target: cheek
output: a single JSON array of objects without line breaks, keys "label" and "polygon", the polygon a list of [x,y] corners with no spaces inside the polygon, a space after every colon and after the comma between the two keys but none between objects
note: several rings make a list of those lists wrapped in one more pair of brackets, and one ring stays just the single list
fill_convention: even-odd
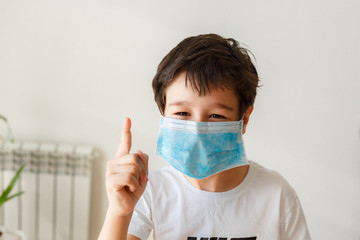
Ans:
[{"label": "cheek", "polygon": [[234,109],[236,109],[233,113],[232,115],[234,120],[236,121],[240,121],[241,120],[243,116],[241,114],[240,116],[240,111],[236,108]]}]

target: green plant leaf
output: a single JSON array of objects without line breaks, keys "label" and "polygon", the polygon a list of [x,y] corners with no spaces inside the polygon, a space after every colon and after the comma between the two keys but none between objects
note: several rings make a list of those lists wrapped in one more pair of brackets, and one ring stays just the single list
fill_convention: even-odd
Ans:
[{"label": "green plant leaf", "polygon": [[15,194],[12,195],[5,200],[7,201],[13,198],[21,195],[25,193],[26,192],[22,191],[20,192],[19,192]]},{"label": "green plant leaf", "polygon": [[0,114],[0,119],[4,120],[3,121],[7,122],[7,118]]},{"label": "green plant leaf", "polygon": [[[1,120],[6,124],[7,128],[7,139],[12,143],[14,143],[15,139],[14,141],[14,136],[10,126],[9,122],[8,122],[6,117],[0,114],[0,120]],[[1,138],[1,134],[0,136]]]},{"label": "green plant leaf", "polygon": [[17,193],[13,195],[10,195],[12,196],[5,198],[7,199],[3,198],[5,199],[0,199],[0,206],[7,201],[13,198],[21,195],[25,193],[25,192],[22,191]]},{"label": "green plant leaf", "polygon": [[16,142],[15,141],[14,136],[9,123],[7,123],[7,139],[12,143]]},{"label": "green plant leaf", "polygon": [[10,182],[8,186],[4,191],[0,197],[0,205],[8,200],[9,200],[8,196],[14,186],[16,182],[20,176],[21,173],[25,166],[26,165],[22,165],[18,171],[16,173]]}]

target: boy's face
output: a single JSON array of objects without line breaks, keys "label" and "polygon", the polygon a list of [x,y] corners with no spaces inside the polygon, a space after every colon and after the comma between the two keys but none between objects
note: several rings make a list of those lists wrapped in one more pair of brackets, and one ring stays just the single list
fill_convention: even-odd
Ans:
[{"label": "boy's face", "polygon": [[[209,93],[200,97],[198,92],[192,88],[190,84],[185,85],[185,73],[182,73],[168,86],[165,93],[166,95],[166,103],[164,113],[165,117],[202,122],[225,121],[238,121],[241,117],[239,111],[238,100],[233,90],[226,89],[219,89],[211,88]],[[245,114],[244,119],[244,130],[251,113],[252,107],[251,106]]]}]

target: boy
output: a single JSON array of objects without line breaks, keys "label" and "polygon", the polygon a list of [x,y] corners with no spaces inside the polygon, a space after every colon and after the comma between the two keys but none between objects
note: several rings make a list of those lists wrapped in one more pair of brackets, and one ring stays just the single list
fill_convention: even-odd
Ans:
[{"label": "boy", "polygon": [[99,239],[147,239],[152,229],[155,239],[180,239],[185,240],[224,239],[298,239],[310,239],[303,213],[296,193],[280,175],[246,159],[242,139],[252,111],[259,79],[246,49],[240,47],[234,39],[226,39],[214,34],[206,34],[188,38],[179,43],[162,61],[153,80],[153,90],[161,115],[160,130],[157,145],[157,153],[171,165],[150,174],[148,183],[148,156],[140,151],[130,155],[131,142],[130,119],[125,119],[120,146],[116,157],[107,164],[106,183],[109,205],[105,221]]}]

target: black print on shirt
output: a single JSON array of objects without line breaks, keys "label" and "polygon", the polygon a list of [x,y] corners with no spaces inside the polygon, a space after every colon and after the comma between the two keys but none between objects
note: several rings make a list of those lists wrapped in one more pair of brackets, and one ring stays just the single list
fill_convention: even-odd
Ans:
[{"label": "black print on shirt", "polygon": [[[206,237],[202,237],[198,240],[256,240],[257,239],[256,235],[255,237],[251,237],[239,238],[234,238],[218,237],[209,237],[211,238]],[[197,240],[199,239],[196,237],[188,237],[187,240]]]}]

